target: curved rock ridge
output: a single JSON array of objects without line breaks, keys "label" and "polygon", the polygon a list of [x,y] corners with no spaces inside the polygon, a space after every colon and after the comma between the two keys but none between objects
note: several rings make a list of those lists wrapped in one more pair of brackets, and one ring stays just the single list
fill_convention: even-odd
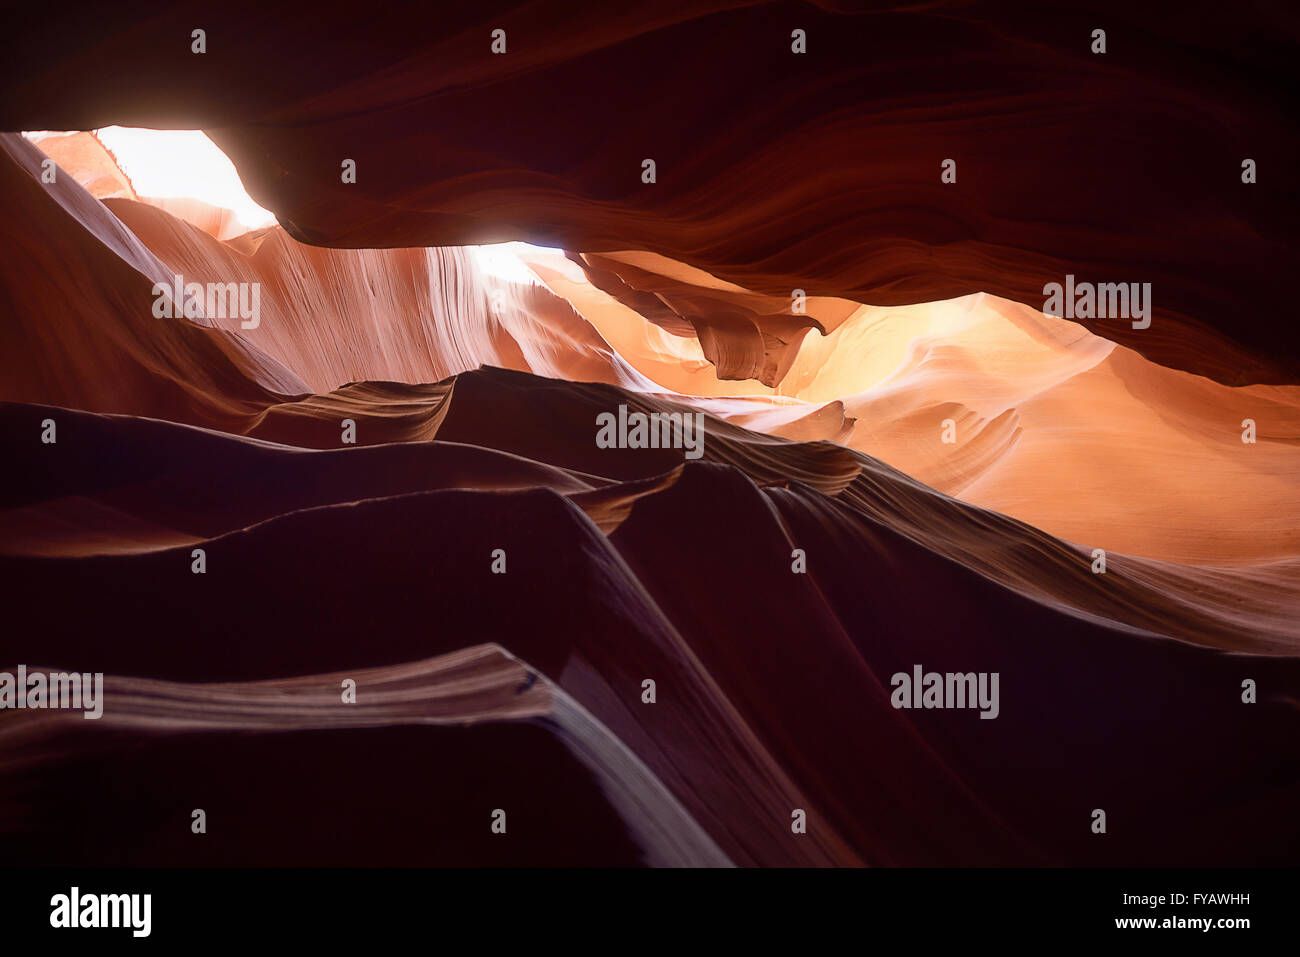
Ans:
[{"label": "curved rock ridge", "polygon": [[[600,449],[590,440],[597,411],[621,404],[646,414],[674,410],[662,401],[595,385],[564,383],[501,370],[479,370],[448,384],[434,440],[316,451],[129,417],[100,416],[40,406],[0,405],[5,436],[22,467],[22,483],[11,481],[0,512],[1,553],[16,556],[81,557],[137,553],[196,545],[284,514],[323,506],[457,488],[517,491],[541,488],[568,497],[608,534],[688,476],[712,466],[738,471],[781,506],[809,499],[825,528],[890,529],[897,535],[1036,601],[1119,627],[1229,650],[1286,655],[1295,653],[1294,614],[1300,594],[1300,559],[1233,566],[1188,566],[1112,553],[1104,576],[1093,573],[1090,552],[1009,518],[954,500],[862,454],[826,442],[798,443],[755,433],[709,418],[704,459],[692,462],[680,449]],[[46,419],[60,422],[69,450],[50,453],[32,438]],[[521,430],[518,422],[544,408],[550,431]],[[94,467],[115,455],[125,463],[119,468]],[[195,487],[208,488],[197,502],[191,499]],[[250,497],[250,479],[262,490]]]},{"label": "curved rock ridge", "polygon": [[[582,386],[496,370],[462,374],[440,430],[454,439],[478,432],[480,449],[437,441],[313,453],[161,422],[5,405],[6,446],[23,450],[9,430],[53,414],[67,425],[54,456],[30,441],[15,473],[32,477],[29,489],[10,489],[5,500],[68,530],[60,554],[0,556],[0,574],[19,594],[2,644],[3,660],[127,676],[107,683],[104,711],[170,722],[211,720],[232,721],[231,706],[290,735],[296,704],[284,687],[311,686],[310,722],[376,722],[367,747],[405,754],[414,742],[401,728],[432,706],[428,695],[381,692],[374,676],[478,643],[497,643],[553,681],[621,743],[588,744],[632,753],[734,864],[1088,863],[1280,861],[1295,826],[1287,784],[1275,768],[1294,759],[1300,716],[1287,692],[1300,679],[1294,645],[1294,574],[1269,580],[1115,558],[1103,584],[1076,549],[1010,520],[954,501],[864,457],[858,477],[835,492],[761,476],[812,466],[808,447],[759,436],[755,449],[716,439],[729,464],[591,448],[589,441],[556,442],[550,465],[521,457],[534,436],[511,427],[518,407],[547,408],[556,438],[587,430],[587,415],[571,414],[609,386]],[[998,719],[984,722],[974,711],[910,711],[891,708],[891,677],[918,664],[943,671],[998,672],[1003,688]],[[611,798],[640,859],[668,838],[700,849],[683,819]],[[124,783],[175,754],[167,747],[126,762],[76,757],[84,746],[49,744],[34,752],[63,767]],[[1103,845],[1069,837],[1081,789],[1131,822],[1135,838]],[[263,768],[324,746],[261,739],[220,750]],[[186,531],[124,552],[87,546],[86,530],[111,538],[146,526]],[[577,796],[544,829],[565,836],[594,800],[580,778],[561,778]],[[378,709],[344,715],[325,699],[351,674]],[[619,523],[602,528],[579,497],[596,493],[632,497]],[[489,740],[490,763],[516,764],[526,748],[557,761],[536,737],[515,741]],[[496,861],[573,860],[532,829],[530,843]],[[99,474],[78,459],[118,447],[117,473]],[[10,833],[46,832],[40,814],[9,812]],[[429,844],[408,842],[385,861],[429,861]],[[474,681],[490,703],[526,680]],[[1247,809],[1221,786],[1223,768],[1255,797]],[[420,481],[480,482],[490,491],[420,488]],[[1238,702],[1243,676],[1262,689],[1255,711]],[[1206,815],[1221,823],[1206,844],[1188,840]],[[316,859],[297,848],[272,842],[282,862]],[[441,771],[466,776],[453,742]],[[807,573],[791,574],[794,548],[806,554]],[[794,811],[807,814],[808,834],[790,831]],[[269,818],[242,812],[246,836]],[[204,683],[154,694],[152,682]],[[643,480],[675,460],[672,480]],[[534,708],[539,689],[507,705]],[[193,574],[195,544],[203,550],[204,574]],[[654,679],[658,700],[645,703],[645,679]],[[1183,788],[1171,815],[1168,781]]]},{"label": "curved rock ridge", "polygon": [[[461,12],[404,7],[358,21],[349,2],[319,3],[307,35],[297,14],[239,2],[219,10],[192,3],[124,13],[111,30],[91,29],[70,9],[3,37],[0,129],[91,129],[111,124],[208,130],[234,161],[251,193],[300,242],[350,248],[445,246],[516,239],[595,254],[635,248],[666,256],[765,295],[788,297],[794,288],[888,307],[981,293],[1038,306],[1046,284],[1065,280],[1152,283],[1155,316],[1148,330],[1114,319],[1087,319],[1089,329],[1164,365],[1234,384],[1298,382],[1300,338],[1280,309],[1299,264],[1288,235],[1298,210],[1285,174],[1300,150],[1284,87],[1300,27],[1295,13],[1263,0],[1206,8],[1176,24],[1162,11],[1110,0],[1078,10],[1018,2],[854,4],[695,0],[630,12],[592,8],[576,18],[567,2],[503,2]],[[729,376],[756,366],[753,326],[733,316],[692,319]],[[190,52],[190,30],[202,19],[213,41],[201,57]],[[790,322],[764,317],[762,335],[788,342]],[[506,31],[506,54],[492,52],[492,30]],[[1098,23],[1105,23],[1107,51],[1092,51]],[[357,182],[342,182],[344,159],[357,162]],[[956,162],[956,182],[940,180],[945,159]],[[1242,182],[1247,159],[1257,163],[1256,183]],[[807,52],[794,53],[793,31],[803,30]],[[643,182],[645,159],[656,162],[654,183]]]},{"label": "curved rock ridge", "polygon": [[[568,863],[665,866],[727,866],[730,861],[649,770],[571,696],[496,645],[479,645],[407,664],[261,681],[203,685],[107,675],[103,680],[104,712],[93,725],[85,725],[81,712],[24,710],[0,728],[0,764],[24,776],[51,806],[79,803],[57,789],[54,762],[108,767],[127,737],[152,739],[149,759],[182,746],[203,750],[195,735],[327,733],[361,728],[383,733],[415,727],[465,729],[488,722],[528,722],[566,747],[577,760],[562,790],[574,806],[580,796],[597,808],[582,807],[570,825],[529,841],[524,851],[547,863],[567,855]],[[125,803],[112,793],[95,795],[95,820],[113,817],[126,825],[91,843],[98,861],[127,858],[135,865],[168,860],[175,851],[137,824]],[[392,830],[365,818],[351,842],[373,845],[362,852],[372,860],[407,861],[413,853],[433,864],[470,854],[488,856],[491,834],[477,840],[463,834],[401,844],[383,842]],[[74,859],[65,823],[46,832],[31,830],[29,821],[14,816],[7,797],[1,797],[0,844],[40,844],[49,853]],[[463,761],[460,744],[441,748],[446,736],[426,735],[423,762]],[[243,846],[279,842],[273,831],[264,825],[239,837]],[[513,751],[541,738],[542,734],[501,734]],[[188,782],[172,777],[157,792],[180,799]],[[575,841],[583,815],[603,833]],[[269,762],[258,767],[259,777],[283,775]],[[355,703],[344,707],[342,690],[350,681]],[[57,821],[48,808],[36,816],[40,825]],[[334,790],[334,803],[362,795]],[[219,805],[203,809],[217,817],[231,808]],[[426,796],[437,807],[438,795]]]}]

